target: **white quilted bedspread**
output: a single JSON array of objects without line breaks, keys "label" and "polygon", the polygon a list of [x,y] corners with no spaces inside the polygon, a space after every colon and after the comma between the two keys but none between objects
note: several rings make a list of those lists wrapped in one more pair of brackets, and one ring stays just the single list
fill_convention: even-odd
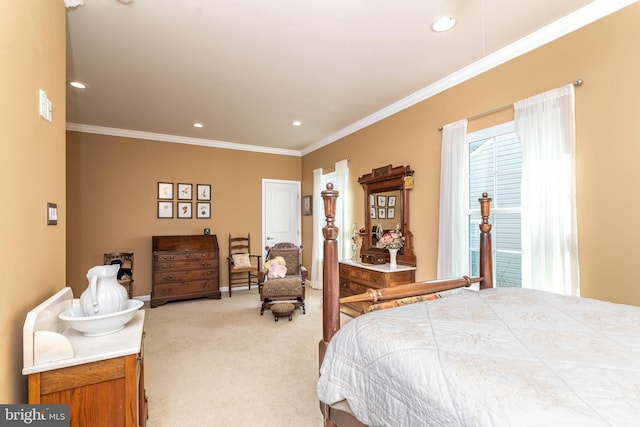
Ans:
[{"label": "white quilted bedspread", "polygon": [[357,419],[370,426],[613,426],[640,426],[640,307],[616,304],[584,298],[576,298],[531,290],[498,288],[474,292],[470,291],[436,300],[366,314],[350,321],[333,338],[326,353],[316,391],[321,401],[330,404],[346,399]]}]

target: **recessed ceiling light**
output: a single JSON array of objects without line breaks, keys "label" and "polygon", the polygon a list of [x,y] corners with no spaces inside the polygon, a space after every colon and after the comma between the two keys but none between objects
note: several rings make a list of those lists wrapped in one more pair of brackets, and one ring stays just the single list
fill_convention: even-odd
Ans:
[{"label": "recessed ceiling light", "polygon": [[73,87],[80,89],[85,89],[89,86],[84,83],[79,81],[70,81],[69,84],[70,85]]},{"label": "recessed ceiling light", "polygon": [[453,28],[456,24],[456,19],[450,16],[446,16],[440,18],[432,24],[431,29],[435,32],[444,32],[449,30]]},{"label": "recessed ceiling light", "polygon": [[202,128],[205,126],[201,123],[195,122],[197,123],[193,123],[193,127],[198,128]]},{"label": "recessed ceiling light", "polygon": [[293,122],[292,120],[292,125],[295,126],[301,126],[302,124],[302,122],[298,120],[294,120]]}]

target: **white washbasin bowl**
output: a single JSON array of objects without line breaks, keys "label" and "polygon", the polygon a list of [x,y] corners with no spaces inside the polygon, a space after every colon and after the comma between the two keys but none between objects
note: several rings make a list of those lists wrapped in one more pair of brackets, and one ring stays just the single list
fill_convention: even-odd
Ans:
[{"label": "white washbasin bowl", "polygon": [[59,314],[60,319],[67,322],[70,327],[86,336],[98,336],[110,334],[121,330],[134,317],[136,313],[143,305],[143,301],[133,299],[129,299],[125,310],[119,312],[103,315],[85,316],[82,307],[78,306],[74,307]]}]

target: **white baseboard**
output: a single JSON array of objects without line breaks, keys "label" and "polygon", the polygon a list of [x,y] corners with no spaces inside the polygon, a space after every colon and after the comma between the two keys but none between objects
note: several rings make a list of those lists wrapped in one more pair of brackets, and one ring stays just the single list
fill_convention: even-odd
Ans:
[{"label": "white baseboard", "polygon": [[[233,290],[249,290],[249,289],[248,285],[244,286],[233,286]],[[220,287],[220,291],[223,292],[228,292],[229,288],[228,284],[227,286],[223,287]],[[254,284],[253,288],[257,288],[257,285]]]},{"label": "white baseboard", "polygon": [[[141,295],[133,297],[133,299],[144,301],[150,301],[151,298],[149,294],[145,295]],[[234,285],[233,290],[249,290],[249,286],[235,286]],[[228,286],[224,287],[219,288],[219,289],[221,293],[228,292],[229,288]],[[253,285],[254,289],[258,285]]]}]

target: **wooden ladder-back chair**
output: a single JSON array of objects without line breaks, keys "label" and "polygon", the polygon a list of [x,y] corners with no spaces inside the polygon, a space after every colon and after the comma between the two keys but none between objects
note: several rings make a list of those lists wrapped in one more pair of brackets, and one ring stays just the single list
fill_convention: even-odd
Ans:
[{"label": "wooden ladder-back chair", "polygon": [[259,288],[260,298],[263,303],[261,309],[261,315],[277,301],[291,301],[296,308],[301,307],[304,315],[306,313],[305,302],[305,283],[308,275],[308,271],[302,264],[302,246],[298,246],[291,243],[284,242],[278,243],[271,247],[266,247],[265,265],[269,261],[282,257],[286,264],[286,272],[284,277],[277,277],[269,278],[269,268],[263,268],[259,273]]},{"label": "wooden ladder-back chair", "polygon": [[232,294],[232,287],[235,285],[247,285],[250,291],[252,284],[258,285],[258,273],[261,267],[261,255],[252,255],[250,252],[251,248],[250,239],[250,235],[238,237],[233,237],[229,233],[229,242],[228,246],[229,250],[228,263],[229,291],[229,298]]},{"label": "wooden ladder-back chair", "polygon": [[127,290],[128,298],[132,299],[132,289],[134,280],[133,275],[134,253],[128,252],[113,252],[104,254],[104,265],[118,264],[120,268],[117,275],[117,281]]}]

